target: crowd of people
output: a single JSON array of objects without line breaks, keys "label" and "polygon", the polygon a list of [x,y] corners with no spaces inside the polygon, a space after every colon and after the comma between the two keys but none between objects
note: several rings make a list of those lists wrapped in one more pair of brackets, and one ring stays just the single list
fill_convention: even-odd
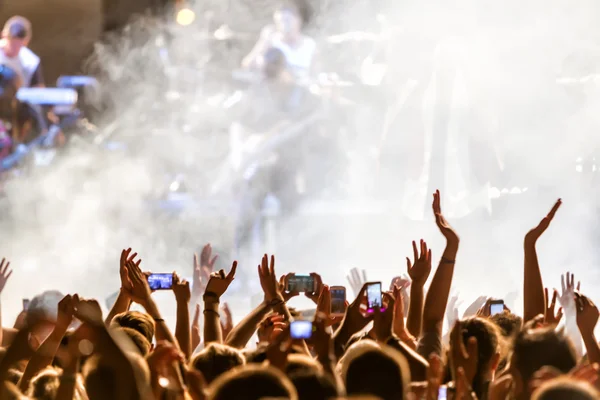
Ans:
[{"label": "crowd of people", "polygon": [[[122,250],[118,270],[121,282],[120,293],[106,316],[97,300],[48,290],[32,299],[11,328],[3,327],[0,354],[1,399],[249,399],[441,399],[600,399],[600,347],[594,333],[600,312],[570,272],[562,278],[562,293],[549,293],[543,281],[535,247],[562,205],[560,198],[545,217],[524,236],[523,315],[517,315],[496,298],[473,303],[460,318],[455,299],[449,299],[455,268],[462,268],[459,254],[460,238],[441,212],[440,192],[435,191],[432,205],[434,221],[446,242],[445,249],[430,249],[424,240],[413,242],[413,256],[406,259],[406,278],[398,278],[373,302],[372,282],[365,282],[361,273],[356,271],[348,278],[355,297],[350,295],[341,314],[332,304],[333,288],[314,271],[314,288],[304,288],[303,295],[315,302],[315,316],[306,323],[310,328],[299,337],[293,327],[301,318],[289,304],[300,293],[286,283],[294,273],[276,263],[275,256],[264,255],[257,268],[264,300],[238,323],[233,323],[230,310],[221,306],[238,269],[253,267],[234,262],[228,271],[214,269],[216,259],[209,244],[194,261],[191,283],[173,274],[171,287],[177,307],[174,331],[165,322],[165,317],[156,303],[141,257],[131,249]],[[3,260],[0,266],[0,291],[10,284],[11,265]],[[437,268],[432,268],[435,254],[441,254]],[[135,303],[145,311],[131,311]],[[449,328],[446,333],[443,328],[446,317]]]}]

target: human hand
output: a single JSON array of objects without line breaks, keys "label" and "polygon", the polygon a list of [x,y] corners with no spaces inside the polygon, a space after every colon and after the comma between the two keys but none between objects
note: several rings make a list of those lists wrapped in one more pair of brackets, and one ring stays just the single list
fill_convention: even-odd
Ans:
[{"label": "human hand", "polygon": [[284,329],[278,334],[268,346],[266,352],[267,359],[272,366],[284,372],[287,364],[287,358],[291,350],[292,340],[290,334],[290,326],[286,325]]},{"label": "human hand", "polygon": [[137,253],[130,254],[132,250],[131,248],[126,249],[122,250],[120,260],[120,269],[119,269],[121,284],[121,289],[128,293],[132,291],[133,289],[132,283],[129,276],[128,277],[127,264],[128,262],[135,263],[139,266],[141,262],[141,259],[136,262],[135,260]]},{"label": "human hand", "polygon": [[126,292],[131,300],[145,307],[148,303],[151,296],[151,291],[147,279],[147,274],[144,274],[140,268],[141,259],[136,263],[129,261],[126,262],[126,270],[128,278],[131,283],[131,290]]},{"label": "human hand", "polygon": [[575,310],[575,290],[580,291],[580,281],[577,282],[577,288],[575,285],[574,274],[567,272],[565,280],[565,274],[561,275],[561,294],[558,298],[559,303],[568,316],[568,310]]},{"label": "human hand", "polygon": [[427,245],[425,241],[421,239],[420,242],[420,254],[415,241],[412,242],[413,248],[414,265],[409,258],[406,258],[407,264],[407,272],[412,281],[412,283],[420,286],[424,286],[428,278],[431,271],[431,250],[427,248]]},{"label": "human hand", "polygon": [[10,265],[10,262],[6,262],[5,258],[4,257],[0,263],[0,294],[3,291],[6,284],[8,280],[12,274],[12,269],[9,269]]},{"label": "human hand", "polygon": [[597,363],[583,363],[573,368],[569,373],[570,377],[577,380],[586,382],[590,384],[596,388],[596,390],[600,390],[600,365]]},{"label": "human hand", "polygon": [[544,217],[538,225],[527,233],[525,237],[525,244],[535,244],[537,241],[546,230],[548,228],[556,213],[562,204],[562,200],[559,198],[545,218]]},{"label": "human hand", "polygon": [[209,296],[215,297],[218,299],[225,293],[231,283],[234,279],[237,268],[237,261],[234,261],[230,271],[226,276],[224,270],[220,270],[219,272],[213,272],[211,275],[206,287],[204,295]]},{"label": "human hand", "polygon": [[193,273],[192,290],[195,295],[200,296],[205,292],[205,288],[214,270],[214,265],[218,259],[218,255],[212,256],[212,248],[210,244],[205,244],[199,257],[196,253],[194,253],[193,264]]},{"label": "human hand", "polygon": [[545,296],[546,302],[545,313],[545,317],[544,322],[549,325],[558,325],[563,315],[563,311],[560,307],[555,315],[555,308],[556,302],[558,295],[558,291],[554,289],[551,301],[549,305],[549,299],[548,290],[549,289],[545,288]]},{"label": "human hand", "polygon": [[281,334],[287,325],[283,316],[275,314],[264,319],[260,324],[258,328],[257,333],[259,343],[270,343],[280,334]]},{"label": "human hand", "polygon": [[360,270],[357,268],[352,268],[347,276],[347,279],[352,290],[355,296],[358,296],[360,291],[363,286],[367,281],[366,270]]},{"label": "human hand", "polygon": [[320,275],[316,273],[311,273],[310,275],[313,279],[315,283],[314,290],[313,292],[305,292],[305,296],[311,300],[316,304],[317,304],[320,296],[323,289],[323,283],[322,279]]},{"label": "human hand", "polygon": [[586,338],[592,337],[600,315],[598,308],[589,298],[577,292],[575,294],[575,299],[577,314],[577,324],[582,336]]},{"label": "human hand", "polygon": [[279,290],[279,286],[276,278],[275,271],[275,259],[273,255],[272,255],[269,263],[268,255],[265,254],[262,259],[261,263],[258,267],[258,272],[261,286],[265,295],[265,301],[270,304],[275,300],[279,300],[284,301],[284,298]]},{"label": "human hand", "polygon": [[67,294],[58,304],[58,311],[56,324],[56,328],[66,332],[72,322],[75,311],[75,305],[79,300],[77,295],[72,296]]},{"label": "human hand", "polygon": [[471,385],[477,372],[478,364],[478,344],[475,337],[470,337],[467,342],[466,347],[464,342],[462,330],[460,326],[461,322],[457,320],[455,327],[452,329],[450,337],[450,359],[453,379],[458,383],[459,377],[459,369],[462,369],[467,381]]},{"label": "human hand", "polygon": [[321,313],[317,309],[313,322],[313,333],[311,338],[311,342],[319,360],[325,360],[328,362],[334,361],[334,343],[331,335],[327,329],[330,323],[330,318],[328,314]]},{"label": "human hand", "polygon": [[72,297],[73,305],[75,310],[74,314],[76,318],[80,320],[81,322],[96,326],[104,326],[101,307],[97,301],[93,299],[88,300],[86,299],[81,299],[76,295]]},{"label": "human hand", "polygon": [[416,343],[415,337],[410,334],[406,328],[405,324],[404,305],[404,300],[400,288],[394,287],[393,291],[393,295],[395,300],[393,322],[393,333],[400,338],[400,340],[406,344],[414,350],[417,348]]},{"label": "human hand", "polygon": [[437,191],[433,195],[433,200],[432,207],[435,219],[436,224],[441,233],[445,237],[447,242],[458,246],[459,241],[459,237],[445,218],[442,213],[441,208],[441,198],[439,190],[435,190]]},{"label": "human hand", "polygon": [[[389,338],[393,335],[394,320],[395,302],[394,296],[387,292],[382,293],[384,308],[375,308],[374,311],[373,322],[374,320],[373,329],[375,334],[376,340],[382,343],[386,343]],[[399,292],[399,289],[395,289]]]},{"label": "human hand", "polygon": [[353,302],[347,307],[342,324],[344,326],[351,332],[350,336],[364,328],[372,319],[372,314],[363,314],[361,307],[366,304],[366,290],[368,283],[365,283],[359,291],[357,296]]},{"label": "human hand", "polygon": [[227,303],[224,303],[222,307],[221,308],[222,313],[224,314],[225,318],[221,318],[220,320],[222,331],[222,336],[223,338],[227,338],[227,337],[234,327],[233,319],[231,311]]},{"label": "human hand", "polygon": [[292,292],[286,290],[287,282],[290,277],[294,275],[294,273],[288,273],[287,275],[283,275],[280,277],[279,284],[278,283],[279,290],[282,295],[285,302],[287,303],[290,299],[299,295],[299,292],[296,291]]},{"label": "human hand", "polygon": [[189,282],[185,280],[181,280],[179,276],[174,271],[173,276],[173,281],[172,290],[174,294],[177,304],[188,304],[191,299],[191,292]]}]

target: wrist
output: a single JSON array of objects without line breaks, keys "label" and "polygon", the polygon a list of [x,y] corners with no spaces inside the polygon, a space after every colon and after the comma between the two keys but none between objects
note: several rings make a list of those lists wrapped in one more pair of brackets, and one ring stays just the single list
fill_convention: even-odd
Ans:
[{"label": "wrist", "polygon": [[219,307],[220,303],[218,302],[206,302],[205,300],[204,305],[204,310],[217,311],[219,310]]}]

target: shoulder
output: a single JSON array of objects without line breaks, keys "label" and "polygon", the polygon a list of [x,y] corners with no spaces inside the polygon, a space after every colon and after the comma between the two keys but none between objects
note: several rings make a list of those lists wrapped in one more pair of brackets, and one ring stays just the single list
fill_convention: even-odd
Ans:
[{"label": "shoulder", "polygon": [[32,62],[39,62],[40,60],[39,56],[36,55],[32,50],[27,47],[24,47],[20,50],[19,57],[29,61]]}]

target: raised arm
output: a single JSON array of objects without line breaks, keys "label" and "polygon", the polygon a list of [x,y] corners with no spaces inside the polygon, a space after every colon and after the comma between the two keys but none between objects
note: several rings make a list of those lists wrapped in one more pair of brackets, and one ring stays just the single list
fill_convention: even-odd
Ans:
[{"label": "raised arm", "polygon": [[549,226],[557,211],[563,202],[559,199],[554,205],[546,217],[534,228],[527,233],[524,240],[524,323],[532,319],[539,314],[545,314],[545,302],[544,289],[536,249],[536,245],[537,241]]},{"label": "raised arm", "polygon": [[[436,224],[446,240],[446,246],[433,278],[426,297],[423,315],[423,333],[426,335],[434,335],[437,337],[436,342],[441,343],[442,326],[451,286],[452,282],[456,257],[459,246],[459,237],[446,220],[443,215],[441,209],[440,192],[436,191],[433,196],[433,208]],[[419,353],[422,355],[434,352],[439,353],[441,348],[434,349],[424,349]]]},{"label": "raised arm", "polygon": [[253,310],[239,323],[235,326],[226,339],[226,344],[235,348],[244,348],[256,331],[259,324],[271,310],[270,306],[264,300],[260,305]]},{"label": "raised arm", "polygon": [[219,257],[212,254],[212,247],[210,244],[206,244],[203,248],[199,256],[194,253],[193,262],[192,294],[190,304],[190,315],[195,311],[196,305],[202,305],[203,301],[202,296],[203,296],[209,279],[214,269],[214,267]]},{"label": "raised arm", "polygon": [[177,316],[175,334],[176,339],[183,354],[187,360],[189,360],[192,352],[191,329],[190,323],[189,304],[191,297],[191,293],[189,283],[185,280],[180,280],[179,276],[174,273],[173,278],[173,285],[172,289],[175,296],[177,308],[176,312]]},{"label": "raised arm", "polygon": [[407,256],[407,270],[408,274],[412,280],[411,287],[409,308],[406,326],[408,331],[415,337],[420,337],[422,329],[422,323],[424,296],[424,286],[428,278],[431,271],[431,250],[427,248],[426,241],[420,240],[420,255],[415,241],[412,242],[414,259],[414,265]]},{"label": "raised arm", "polygon": [[599,318],[599,313],[598,309],[592,301],[582,294],[576,293],[575,298],[577,313],[577,323],[586,348],[589,361],[591,364],[596,363],[600,363],[600,347],[597,340],[596,340],[594,331]]},{"label": "raised arm", "polygon": [[[131,247],[126,250],[122,250],[120,258],[120,266],[119,270],[121,283],[121,288],[116,300],[108,314],[105,320],[105,325],[108,327],[116,315],[128,311],[131,304],[131,300],[128,294],[132,292],[132,284],[127,272],[126,267],[126,262],[136,262],[135,260],[137,253],[130,254],[131,252]],[[138,267],[141,260],[137,260]]]},{"label": "raised arm", "polygon": [[219,306],[221,297],[226,291],[231,283],[234,279],[237,267],[237,261],[234,261],[231,269],[227,275],[225,273],[223,269],[218,272],[212,273],[209,280],[203,297],[204,301],[204,343],[207,345],[212,342],[223,343],[222,331],[220,321]]},{"label": "raised arm", "polygon": [[29,386],[31,379],[37,375],[42,370],[51,364],[57,352],[61,342],[71,323],[74,313],[74,302],[77,301],[77,296],[66,295],[58,304],[58,315],[56,324],[52,332],[40,346],[29,361],[25,370],[19,382],[18,386],[21,391],[25,392]]},{"label": "raised arm", "polygon": [[[12,274],[12,269],[10,269],[10,262],[6,262],[6,258],[5,260],[4,257],[0,263],[0,296],[8,280]],[[0,346],[3,342],[3,331],[1,305],[1,300],[0,302]]]}]

